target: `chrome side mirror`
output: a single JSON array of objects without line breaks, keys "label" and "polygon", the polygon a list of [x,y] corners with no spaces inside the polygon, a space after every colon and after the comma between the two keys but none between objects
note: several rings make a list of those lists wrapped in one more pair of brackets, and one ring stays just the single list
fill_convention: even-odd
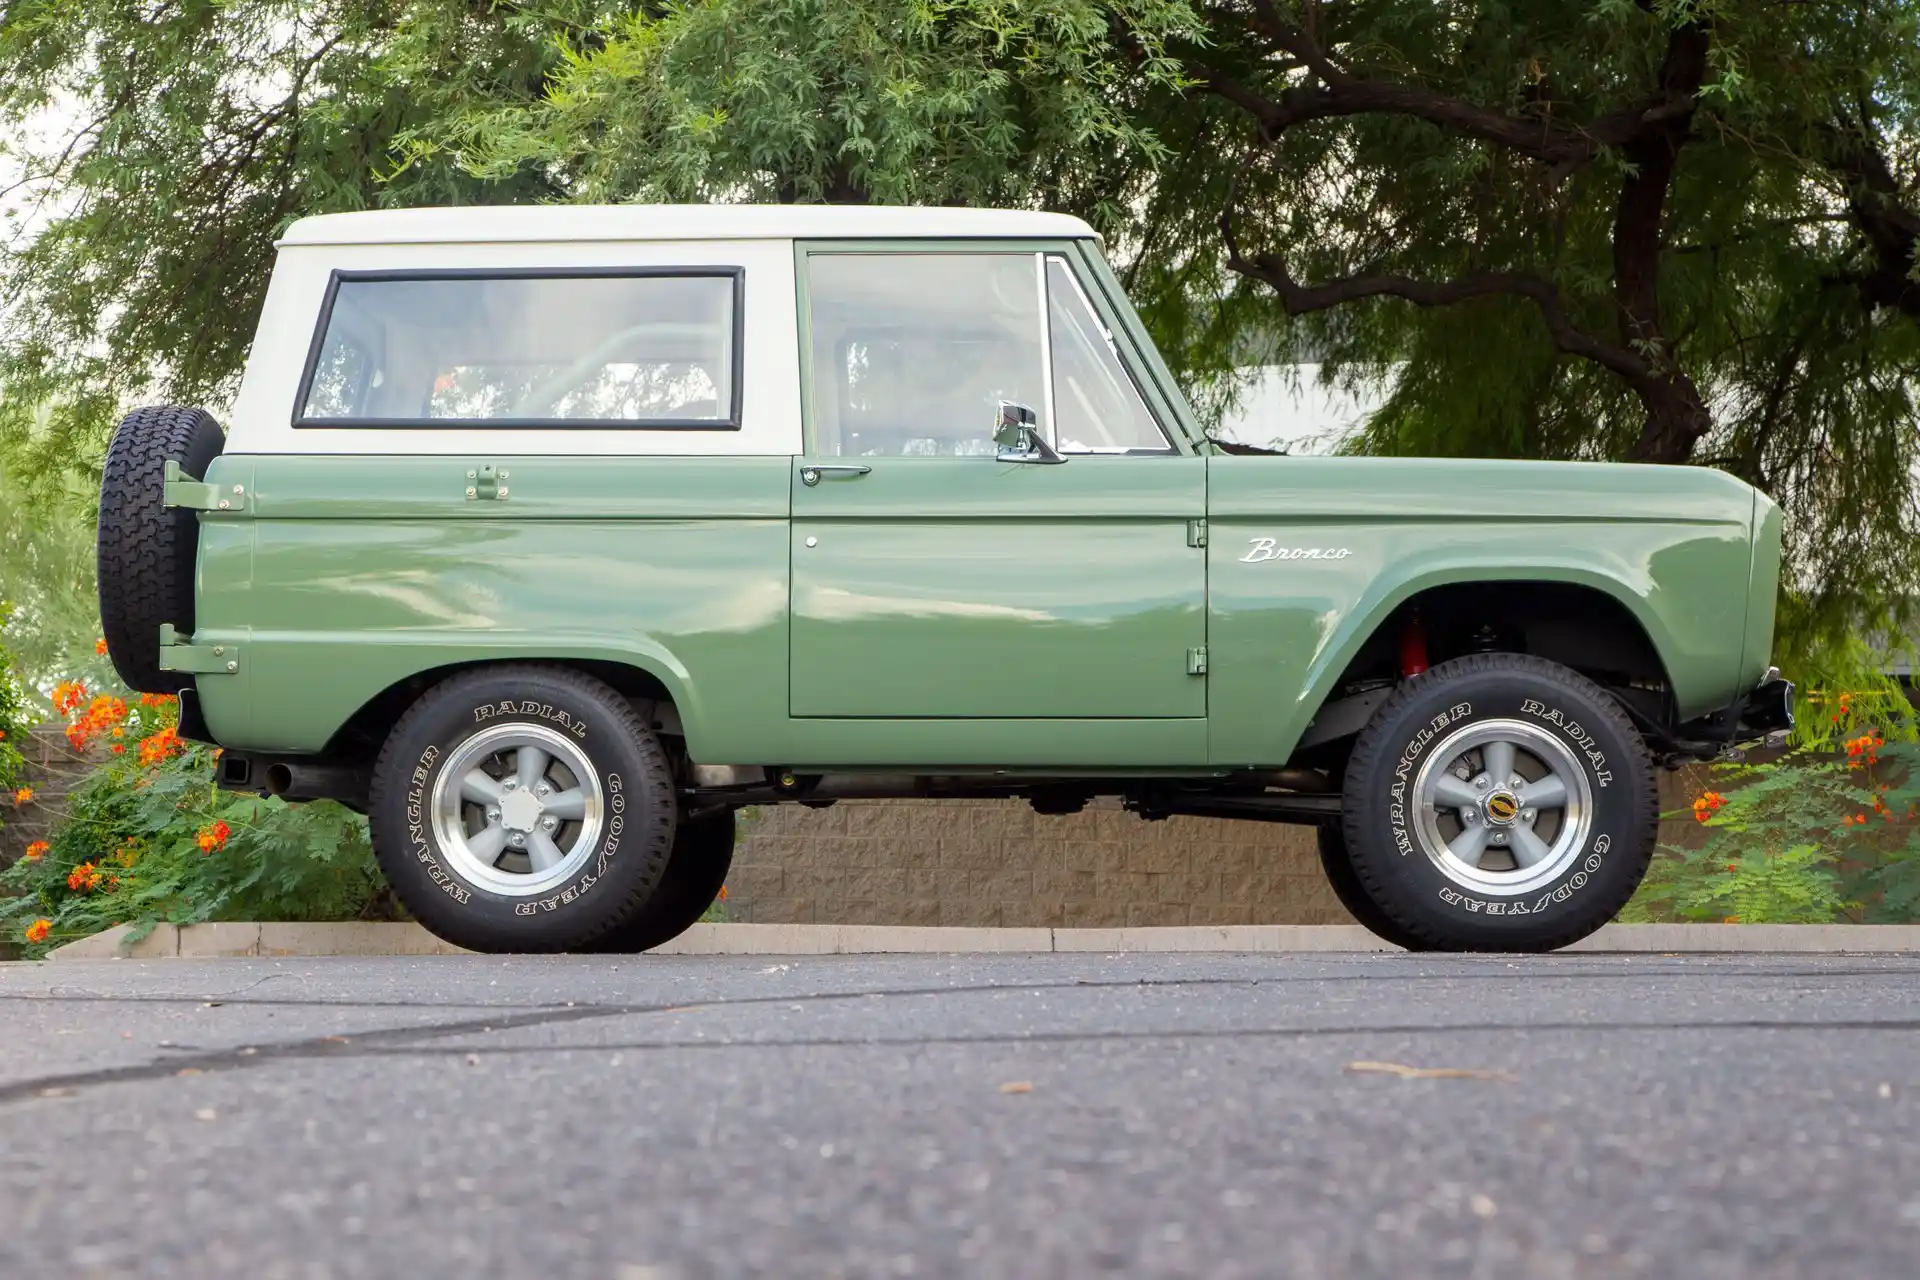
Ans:
[{"label": "chrome side mirror", "polygon": [[1027,464],[1058,464],[1067,461],[1045,439],[1037,429],[1037,416],[1029,406],[1003,401],[999,406],[993,437],[998,448],[996,457],[999,462]]}]

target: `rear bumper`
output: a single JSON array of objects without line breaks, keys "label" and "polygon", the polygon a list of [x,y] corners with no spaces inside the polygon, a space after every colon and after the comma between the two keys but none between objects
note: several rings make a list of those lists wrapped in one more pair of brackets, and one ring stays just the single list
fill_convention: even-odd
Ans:
[{"label": "rear bumper", "polygon": [[1790,732],[1794,726],[1794,685],[1780,677],[1775,669],[1739,702],[1735,704],[1734,726],[1731,741],[1736,743],[1758,740],[1774,733]]}]

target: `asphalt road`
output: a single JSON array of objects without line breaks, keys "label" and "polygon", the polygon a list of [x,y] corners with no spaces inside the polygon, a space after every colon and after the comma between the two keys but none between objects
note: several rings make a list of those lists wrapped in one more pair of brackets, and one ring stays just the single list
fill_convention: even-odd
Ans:
[{"label": "asphalt road", "polygon": [[[967,957],[186,960],[0,966],[0,1276],[576,1276],[623,1280],[718,1276],[1913,1276],[1920,1272],[1920,958],[1565,956],[1517,960],[1391,956],[1054,956]],[[1417,1078],[1350,1068],[1360,1061],[1497,1074]]]}]

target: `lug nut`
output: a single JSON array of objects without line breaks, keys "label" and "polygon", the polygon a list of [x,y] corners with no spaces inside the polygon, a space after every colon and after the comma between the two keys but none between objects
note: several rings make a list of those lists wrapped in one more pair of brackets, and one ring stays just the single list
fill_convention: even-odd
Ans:
[{"label": "lug nut", "polygon": [[553,817],[547,817],[542,819],[541,824],[542,829],[549,832],[556,830],[558,825],[558,820]]},{"label": "lug nut", "polygon": [[518,848],[524,847],[527,838],[521,833],[514,833],[509,838],[509,842],[513,847]]},{"label": "lug nut", "polygon": [[500,811],[497,809],[490,808],[486,810],[486,819],[488,823],[492,824],[500,822]]}]

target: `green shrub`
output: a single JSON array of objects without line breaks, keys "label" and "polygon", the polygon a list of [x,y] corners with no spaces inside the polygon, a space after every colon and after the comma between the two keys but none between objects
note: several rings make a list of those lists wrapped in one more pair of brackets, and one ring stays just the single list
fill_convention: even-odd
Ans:
[{"label": "green shrub", "polygon": [[77,749],[106,754],[101,763],[69,797],[46,846],[0,875],[0,925],[8,937],[23,940],[28,956],[122,922],[144,930],[157,923],[187,924],[218,920],[318,920],[393,918],[397,915],[372,856],[363,819],[331,802],[296,805],[219,791],[213,781],[218,751],[184,742],[174,735],[175,700],[149,697],[130,709],[118,698],[73,696],[74,684],[55,690]]},{"label": "green shrub", "polygon": [[[16,676],[10,655],[4,646],[0,646],[0,827],[5,825],[5,815],[11,808],[14,794],[24,781],[24,760],[20,748],[29,726],[25,693]],[[0,630],[4,630],[11,612],[10,605],[0,600]]]},{"label": "green shrub", "polygon": [[1663,843],[1641,888],[1620,918],[1630,921],[1718,921],[1752,923],[1908,923],[1920,918],[1920,746],[1888,742],[1870,731],[1845,742],[1846,754],[1795,752],[1773,763],[1723,765],[1713,771],[1718,787],[1693,801],[1692,814],[1705,830],[1697,848]]}]

